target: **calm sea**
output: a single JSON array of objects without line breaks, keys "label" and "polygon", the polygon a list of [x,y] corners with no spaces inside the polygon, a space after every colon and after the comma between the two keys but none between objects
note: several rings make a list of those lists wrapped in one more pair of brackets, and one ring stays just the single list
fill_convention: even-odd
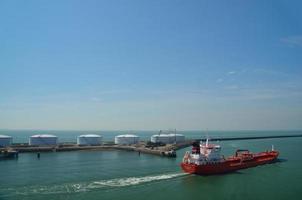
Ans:
[{"label": "calm sea", "polygon": [[[284,138],[282,139],[274,139],[219,142],[223,149],[223,154],[230,155],[238,148],[247,148],[254,152],[270,149],[272,144],[280,151],[280,161],[276,163],[243,170],[231,174],[210,176],[203,176],[189,175],[182,172],[179,166],[183,153],[191,148],[179,150],[177,158],[166,158],[150,155],[119,151],[83,151],[48,153],[42,153],[41,158],[37,159],[35,154],[26,153],[20,154],[18,160],[0,160],[0,200],[10,199],[15,200],[23,199],[28,200],[42,199],[53,200],[62,199],[66,200],[115,199],[151,199],[239,199],[300,199],[302,195],[302,138]],[[87,133],[95,133],[103,135],[104,140],[110,141],[117,135],[128,131],[38,131],[15,131],[1,130],[0,134],[12,135],[15,142],[27,142],[30,135],[37,134],[51,133],[57,135],[61,142],[75,142],[76,135]],[[210,131],[209,136],[252,136],[294,134],[301,134],[301,131],[221,131]],[[205,136],[205,132],[191,131],[181,132],[190,138],[199,138]],[[157,131],[134,131],[143,139],[147,140]]]}]

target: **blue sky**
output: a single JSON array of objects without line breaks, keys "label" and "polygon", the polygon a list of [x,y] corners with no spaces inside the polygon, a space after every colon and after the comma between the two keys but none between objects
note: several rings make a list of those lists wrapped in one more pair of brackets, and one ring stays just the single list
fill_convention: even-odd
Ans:
[{"label": "blue sky", "polygon": [[302,129],[302,14],[300,1],[258,0],[249,1],[237,0],[228,1],[132,0],[93,0],[27,1],[2,0],[0,7],[0,128],[19,129],[94,129],[115,130],[120,129],[133,130],[137,129],[148,130],[175,128],[185,130],[207,129],[218,130],[267,129]]}]

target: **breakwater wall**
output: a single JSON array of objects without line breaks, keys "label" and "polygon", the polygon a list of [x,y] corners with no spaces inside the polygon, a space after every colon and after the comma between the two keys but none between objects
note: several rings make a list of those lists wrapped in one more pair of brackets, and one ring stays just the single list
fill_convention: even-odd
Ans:
[{"label": "breakwater wall", "polygon": [[[256,136],[240,137],[219,137],[209,138],[213,141],[220,141],[237,140],[245,140],[262,139],[266,139],[283,138],[300,137],[302,137],[302,134],[297,134],[295,135],[283,135],[267,136]],[[198,140],[201,141],[206,141],[206,139],[200,139],[202,140]]]},{"label": "breakwater wall", "polygon": [[[295,135],[287,135],[263,136],[257,136],[239,137],[216,137],[210,138],[210,141],[224,141],[241,140],[250,140],[263,139],[267,139],[284,138],[289,138],[302,137],[302,134],[297,134]],[[191,142],[201,142],[199,141],[205,142],[206,140],[206,138],[202,139],[195,139],[187,140],[186,142],[179,144],[175,147],[175,150],[188,147],[189,146],[193,143]]]},{"label": "breakwater wall", "polygon": [[[15,150],[19,152],[20,153],[27,153],[54,152],[75,151],[100,151],[113,150],[130,151],[137,152],[138,154],[142,153],[156,155],[161,156],[174,157],[177,155],[172,155],[170,151],[174,151],[174,145],[167,145],[155,147],[146,147],[146,142],[142,142],[138,145],[121,145],[107,144],[92,146],[80,146],[76,144],[62,144],[54,146],[35,146],[23,144],[15,144],[10,147],[10,148]],[[6,148],[0,148],[0,150],[4,150]]]}]

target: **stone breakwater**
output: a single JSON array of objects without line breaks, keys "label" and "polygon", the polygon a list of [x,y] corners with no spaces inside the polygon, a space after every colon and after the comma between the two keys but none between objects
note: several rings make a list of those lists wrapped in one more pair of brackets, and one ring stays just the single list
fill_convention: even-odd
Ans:
[{"label": "stone breakwater", "polygon": [[36,146],[25,144],[15,144],[10,147],[10,148],[15,150],[19,152],[20,153],[25,153],[52,152],[75,151],[81,151],[88,150],[92,151],[103,150],[115,150],[130,151],[137,152],[139,155],[140,153],[151,154],[161,156],[172,157],[176,157],[176,153],[175,150],[180,149],[184,147],[190,146],[193,141],[194,140],[187,140],[187,141],[177,144],[170,144],[159,146],[153,146],[149,147],[147,142],[140,142],[139,144],[131,145],[117,145],[109,143],[110,144],[106,144],[91,146],[82,146],[75,144],[61,144],[53,146]]}]

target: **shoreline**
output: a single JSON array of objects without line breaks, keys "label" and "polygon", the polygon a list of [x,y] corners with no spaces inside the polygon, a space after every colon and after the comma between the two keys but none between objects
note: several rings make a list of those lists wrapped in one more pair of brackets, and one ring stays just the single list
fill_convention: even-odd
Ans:
[{"label": "shoreline", "polygon": [[[54,146],[31,146],[26,143],[13,144],[9,148],[13,149],[21,153],[27,153],[50,152],[54,152],[75,151],[100,150],[114,150],[131,151],[141,153],[170,157],[176,157],[176,155],[169,154],[177,150],[185,148],[191,146],[193,142],[197,141],[198,142],[203,141],[203,142],[207,139],[188,139],[184,142],[173,144],[167,144],[163,146],[159,146],[149,147],[147,146],[147,142],[140,142],[139,144],[131,145],[116,145],[112,143],[105,143],[101,145],[91,146],[80,146],[75,143],[62,143],[58,145]],[[210,138],[211,141],[220,141],[243,140],[266,139],[287,138],[302,137],[302,133],[297,135],[290,135],[268,136],[241,137],[222,137]],[[6,148],[0,148],[0,150],[5,150]]]}]

